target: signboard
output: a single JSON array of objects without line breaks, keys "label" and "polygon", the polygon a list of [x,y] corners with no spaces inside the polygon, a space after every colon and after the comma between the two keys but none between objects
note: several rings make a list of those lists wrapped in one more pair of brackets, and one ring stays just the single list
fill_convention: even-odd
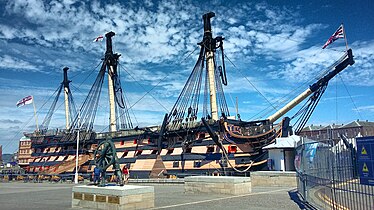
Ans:
[{"label": "signboard", "polygon": [[369,136],[371,137],[362,137],[356,138],[357,146],[357,167],[360,179],[360,184],[373,185],[374,187],[374,136]]}]

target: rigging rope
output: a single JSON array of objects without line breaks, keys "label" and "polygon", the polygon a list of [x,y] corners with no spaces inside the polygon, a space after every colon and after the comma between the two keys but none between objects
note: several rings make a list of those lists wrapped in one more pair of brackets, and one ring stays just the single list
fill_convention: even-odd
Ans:
[{"label": "rigging rope", "polygon": [[[133,107],[143,99],[146,95],[150,95],[153,99],[155,99],[157,103],[158,103],[167,111],[169,111],[166,107],[161,104],[157,99],[150,94],[151,90],[152,91],[161,84],[161,82],[165,80],[165,79],[171,75],[172,74],[167,74],[166,76],[158,81],[158,83],[149,90],[134,103],[131,105],[130,105],[128,109],[131,109]],[[182,59],[180,63],[181,63],[188,59],[199,47],[196,47],[195,49],[184,58]],[[121,66],[130,76],[135,82],[145,90],[145,88],[129,73],[125,68]],[[102,132],[109,127],[107,126],[106,126],[101,132]]]},{"label": "rigging rope", "polygon": [[[336,61],[325,69],[324,71],[320,72],[318,76],[314,78],[311,78],[292,90],[287,94],[275,102],[275,103],[279,104],[275,106],[277,108],[291,99],[295,97],[294,96],[298,90],[316,80],[318,80],[320,79],[330,71],[335,68],[338,64],[342,62],[347,55],[347,52],[344,52],[346,53],[342,56]],[[259,117],[260,118],[262,118],[272,112],[271,110],[268,110],[268,108],[266,108],[264,109],[255,115],[250,118],[252,119],[262,113],[264,112],[266,112]]]},{"label": "rigging rope", "polygon": [[44,130],[48,130],[48,127],[49,125],[53,114],[58,100],[62,89],[63,88],[63,84],[61,83],[59,87],[56,89],[55,93],[57,92],[56,96],[48,112],[41,125],[41,129]]},{"label": "rigging rope", "polygon": [[236,172],[243,173],[247,172],[252,166],[254,162],[254,161],[251,160],[250,164],[246,169],[242,170],[240,170],[233,166],[229,160],[226,149],[222,146],[222,150],[225,158],[227,162],[228,162],[232,169],[236,171]]},{"label": "rigging rope", "polygon": [[338,75],[343,84],[343,85],[345,88],[345,89],[347,92],[350,98],[350,99],[352,102],[355,108],[355,111],[356,109],[358,116],[359,114],[360,119],[364,119],[361,114],[354,101],[345,83],[343,79],[340,75],[340,74]]},{"label": "rigging rope", "polygon": [[239,73],[243,74],[242,75],[253,88],[268,102],[274,109],[275,111],[276,109],[276,107],[266,98],[264,94],[260,93],[262,92],[258,90],[254,85],[242,72],[239,68],[237,68],[235,64],[231,61],[229,57],[225,54],[225,58],[227,58],[232,65],[233,65],[235,69],[239,70]]},{"label": "rigging rope", "polygon": [[[98,105],[99,98],[101,94],[101,90],[103,82],[106,69],[106,64],[107,60],[104,60],[104,61],[98,75],[97,76],[95,81],[89,92],[89,93],[79,111],[81,119],[79,125],[80,123],[79,129],[83,127],[86,131],[91,130],[92,130],[95,117],[95,115]],[[76,116],[70,128],[71,132],[74,128],[78,128],[78,116]]]},{"label": "rigging rope", "polygon": [[302,115],[301,116],[294,124],[294,128],[296,125],[295,134],[297,134],[298,135],[304,127],[317,105],[326,89],[327,88],[327,84],[324,84],[326,85],[320,87],[308,100],[304,105],[291,119],[291,120],[298,116],[298,115]]}]

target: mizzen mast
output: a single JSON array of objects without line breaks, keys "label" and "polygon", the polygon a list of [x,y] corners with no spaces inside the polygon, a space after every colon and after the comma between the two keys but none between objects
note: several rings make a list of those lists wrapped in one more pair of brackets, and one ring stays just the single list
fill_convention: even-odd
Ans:
[{"label": "mizzen mast", "polygon": [[64,94],[65,110],[66,128],[68,130],[70,126],[69,121],[69,89],[69,83],[72,81],[68,80],[67,72],[69,68],[68,67],[64,67],[63,70],[63,78]]}]

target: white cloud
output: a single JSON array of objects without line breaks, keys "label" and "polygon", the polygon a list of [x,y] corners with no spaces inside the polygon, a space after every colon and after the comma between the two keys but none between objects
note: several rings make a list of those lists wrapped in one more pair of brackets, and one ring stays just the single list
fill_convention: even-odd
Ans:
[{"label": "white cloud", "polygon": [[353,52],[355,63],[349,70],[342,73],[342,77],[345,83],[356,86],[374,86],[374,75],[373,71],[374,67],[374,40],[366,42],[354,42],[352,45]]},{"label": "white cloud", "polygon": [[5,55],[2,57],[0,57],[0,69],[6,69],[17,70],[17,71],[21,70],[25,70],[38,71],[38,68],[32,64],[26,61],[18,59],[18,58],[7,56],[9,55]]},{"label": "white cloud", "polygon": [[[343,55],[343,48],[338,46],[337,51],[333,50],[323,50],[318,46],[313,46],[312,48],[297,51],[284,59],[289,62],[284,64],[283,68],[279,71],[270,72],[268,75],[274,78],[292,79],[296,82],[304,82],[310,80],[312,83],[317,80],[330,64],[331,65]],[[374,75],[372,72],[374,60],[374,54],[372,53],[374,49],[374,41],[361,43],[357,42],[352,44],[352,46],[355,64],[346,68],[341,74],[344,82],[351,85],[364,86],[374,86]]]},{"label": "white cloud", "polygon": [[15,38],[17,34],[17,30],[9,26],[0,24],[0,38],[11,39]]},{"label": "white cloud", "polygon": [[374,113],[374,105],[370,105],[366,106],[361,106],[356,108],[358,109],[353,109],[354,111],[365,112],[370,112]]}]

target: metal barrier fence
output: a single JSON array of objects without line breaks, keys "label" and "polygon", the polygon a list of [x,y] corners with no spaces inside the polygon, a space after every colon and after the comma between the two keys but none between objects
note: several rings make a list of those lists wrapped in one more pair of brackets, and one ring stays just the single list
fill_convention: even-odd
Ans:
[{"label": "metal barrier fence", "polygon": [[343,138],[340,142],[335,142],[331,140],[300,144],[296,149],[295,165],[298,177],[298,190],[304,201],[318,209],[351,209],[374,210],[374,186],[362,184],[358,176],[358,171],[356,157],[356,151],[352,144]]},{"label": "metal barrier fence", "polygon": [[[47,174],[43,174],[29,173],[31,174],[23,173],[7,173],[3,174],[0,174],[0,182],[6,182],[19,181],[35,183],[40,182],[74,182],[74,174],[53,174],[55,175]],[[91,178],[89,174],[85,175],[83,174],[79,174],[78,182],[86,182],[93,181],[89,179]]]}]

